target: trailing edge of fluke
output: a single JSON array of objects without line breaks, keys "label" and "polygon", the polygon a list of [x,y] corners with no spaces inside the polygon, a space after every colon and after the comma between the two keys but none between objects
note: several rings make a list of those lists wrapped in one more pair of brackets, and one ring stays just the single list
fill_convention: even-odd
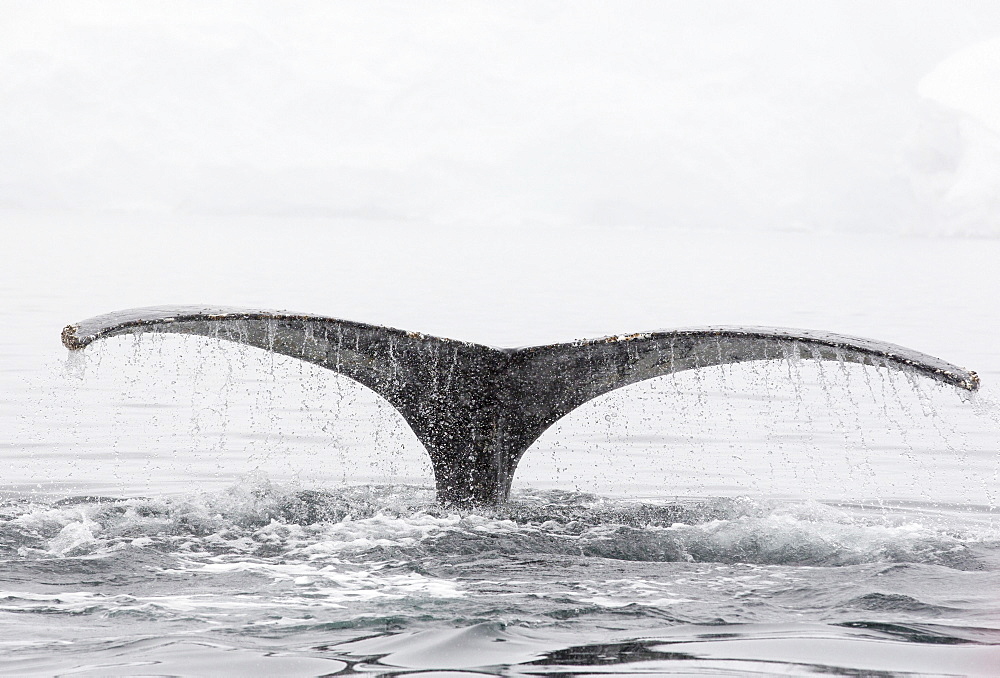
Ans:
[{"label": "trailing edge of fluke", "polygon": [[460,506],[496,504],[506,499],[518,460],[547,427],[580,405],[604,393],[643,380],[694,368],[750,361],[795,358],[853,362],[908,370],[972,392],[980,386],[977,374],[920,352],[884,342],[819,331],[760,327],[704,327],[658,331],[523,348],[501,349],[374,325],[291,312],[220,307],[181,306],[129,309],[95,317],[66,327],[61,335],[65,347],[76,351],[103,337],[148,332],[194,334],[245,344],[311,362],[344,375],[375,391],[400,412],[429,453],[441,503]]}]

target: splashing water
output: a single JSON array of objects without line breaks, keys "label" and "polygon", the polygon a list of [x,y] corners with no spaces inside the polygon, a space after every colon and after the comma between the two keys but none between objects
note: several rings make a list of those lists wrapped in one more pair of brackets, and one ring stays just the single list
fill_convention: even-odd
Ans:
[{"label": "splashing water", "polygon": [[[957,628],[950,637],[948,627],[985,624],[1000,611],[995,592],[1000,581],[1000,532],[991,515],[959,506],[901,506],[889,511],[869,507],[742,498],[647,503],[556,490],[518,492],[508,506],[492,511],[455,513],[435,506],[431,487],[361,485],[323,492],[284,487],[257,476],[218,492],[152,498],[69,497],[56,501],[11,498],[2,505],[4,576],[0,620],[18,619],[33,630],[27,637],[46,637],[31,619],[73,619],[80,633],[73,650],[106,661],[105,636],[141,638],[146,628],[175,628],[211,641],[239,638],[241,647],[264,652],[274,638],[303,647],[295,656],[355,661],[393,651],[393,636],[364,653],[349,643],[360,636],[401,632],[425,634],[415,645],[425,666],[449,629],[490,620],[495,633],[520,629],[537,634],[535,655],[557,662],[567,631],[579,640],[604,641],[609,624],[620,634],[638,631],[673,639],[700,624],[784,625],[794,609],[797,623],[935,628],[941,643],[964,643]],[[7,643],[5,651],[16,667],[50,667],[59,664],[35,642]],[[117,661],[148,660],[156,648],[141,646],[122,650]],[[495,657],[505,663],[525,660],[511,646]],[[761,632],[734,626],[728,637],[752,639]],[[467,656],[461,665],[483,666],[483,656]],[[385,671],[401,659],[386,658]]]}]

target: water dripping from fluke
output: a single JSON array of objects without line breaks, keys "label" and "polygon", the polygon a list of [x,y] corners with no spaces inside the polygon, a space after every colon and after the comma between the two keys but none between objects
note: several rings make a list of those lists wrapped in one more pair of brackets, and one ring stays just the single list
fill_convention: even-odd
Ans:
[{"label": "water dripping from fluke", "polygon": [[973,392],[980,386],[976,373],[922,353],[890,343],[815,330],[743,326],[713,326],[656,331],[521,348],[497,348],[364,323],[291,312],[224,307],[160,306],[117,311],[67,326],[62,333],[63,344],[73,352],[97,340],[122,334],[171,333],[200,335],[248,345],[313,363],[344,375],[376,392],[398,410],[426,449],[433,467],[439,502],[455,506],[495,505],[506,501],[517,464],[526,450],[547,428],[579,406],[603,394],[634,383],[687,370],[752,361],[810,359],[896,368]]}]

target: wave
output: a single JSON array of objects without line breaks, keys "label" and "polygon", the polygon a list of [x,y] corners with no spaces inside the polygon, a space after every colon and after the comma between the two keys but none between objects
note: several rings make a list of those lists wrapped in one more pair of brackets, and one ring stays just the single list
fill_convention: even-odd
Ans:
[{"label": "wave", "polygon": [[528,490],[515,495],[508,506],[460,512],[436,506],[432,488],[412,486],[349,486],[332,490],[279,487],[259,479],[238,483],[225,492],[159,497],[66,497],[56,501],[10,500],[0,508],[0,557],[12,561],[99,557],[125,548],[176,557],[237,555],[286,561],[334,558],[363,562],[500,555],[529,556],[568,556],[629,561],[779,565],[842,566],[869,563],[918,563],[962,570],[999,569],[1000,532],[988,511],[968,513],[939,508],[845,506],[811,502],[769,501],[744,497],[680,500],[668,503],[629,502],[576,492]]}]

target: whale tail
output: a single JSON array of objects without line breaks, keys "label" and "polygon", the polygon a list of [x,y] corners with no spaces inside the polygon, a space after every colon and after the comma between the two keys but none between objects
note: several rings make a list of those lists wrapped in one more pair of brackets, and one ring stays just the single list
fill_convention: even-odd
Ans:
[{"label": "whale tail", "polygon": [[349,377],[376,392],[400,412],[428,452],[433,467],[439,502],[461,506],[499,503],[506,500],[517,464],[528,447],[552,424],[582,404],[609,391],[647,379],[691,369],[750,361],[802,357],[911,369],[932,379],[971,391],[980,386],[977,374],[917,351],[879,341],[818,331],[755,327],[711,327],[679,329],[515,349],[504,349],[327,317],[277,311],[185,306],[130,309],[99,316],[65,327],[61,338],[69,350],[78,350],[103,337],[148,332],[194,334],[249,345],[308,361]]}]

